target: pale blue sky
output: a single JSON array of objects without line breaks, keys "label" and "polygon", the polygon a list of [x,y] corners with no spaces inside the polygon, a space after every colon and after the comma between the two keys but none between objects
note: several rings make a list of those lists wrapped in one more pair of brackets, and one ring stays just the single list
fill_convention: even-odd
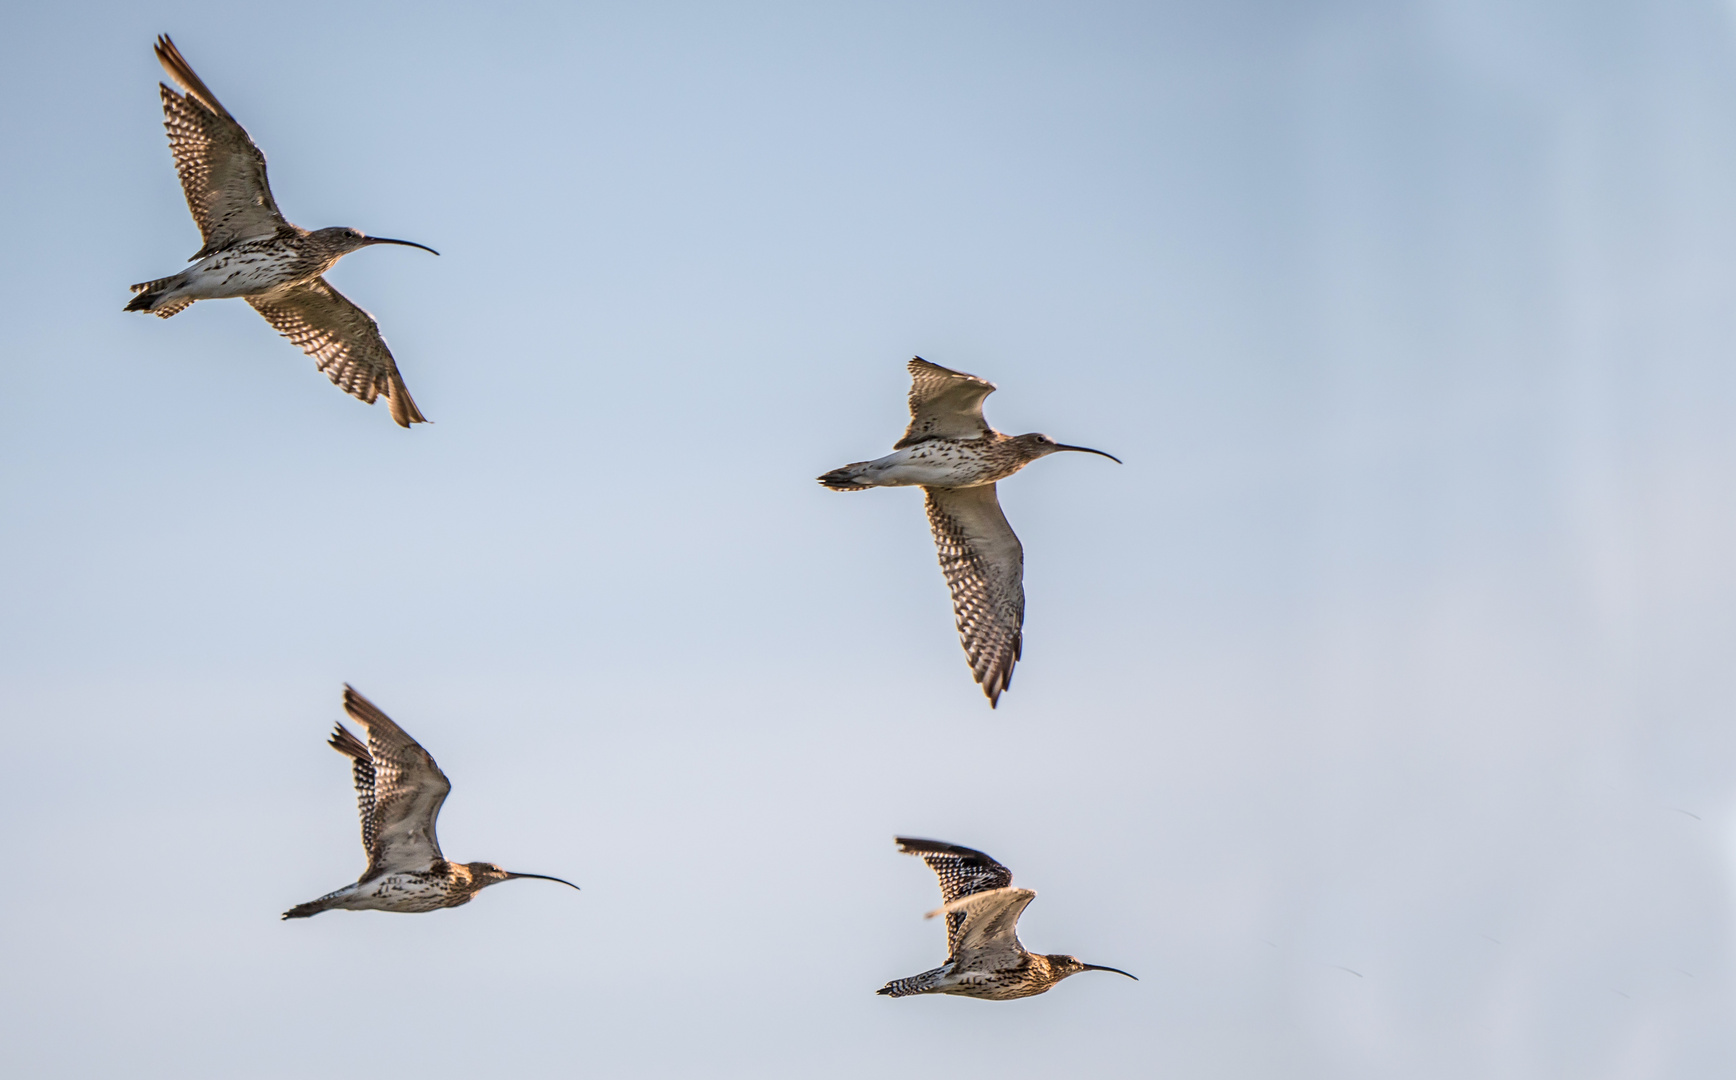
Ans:
[{"label": "pale blue sky", "polygon": [[[1260,1078],[1703,1078],[1736,1070],[1736,423],[1736,21],[1714,0],[1303,2],[1106,5],[9,5],[0,51],[0,289],[10,302],[0,333],[0,812],[13,879],[0,895],[0,1043],[20,1076],[419,1076],[882,1077],[893,1073]],[[164,30],[267,153],[278,203],[301,226],[348,225],[441,250],[369,249],[330,277],[379,319],[429,425],[407,433],[334,389],[241,302],[202,303],[167,322],[122,313],[128,284],[173,272],[198,245],[162,136],[151,38]],[[1026,659],[996,712],[969,681],[916,492],[827,493],[815,475],[886,451],[901,429],[910,354],[996,380],[988,419],[1120,455],[1048,458],[1001,487],[1027,555]],[[440,826],[448,855],[574,879],[583,892],[520,882],[426,917],[339,913],[285,925],[280,911],[351,880],[363,866],[345,763],[323,744],[347,679],[423,740],[455,783]],[[877,986],[940,962],[933,878],[890,843],[900,831],[984,847],[1040,894],[1021,925],[1027,945],[1133,970],[1142,981],[1085,975],[1028,1002],[876,998]]]}]

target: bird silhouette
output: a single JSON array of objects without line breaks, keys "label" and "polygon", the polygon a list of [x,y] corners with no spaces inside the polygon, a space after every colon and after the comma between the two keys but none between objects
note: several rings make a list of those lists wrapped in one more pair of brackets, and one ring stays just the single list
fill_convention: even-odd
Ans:
[{"label": "bird silhouette", "polygon": [[1102,451],[1059,443],[1043,433],[1009,436],[992,429],[982,417],[983,401],[996,385],[976,376],[945,368],[916,357],[907,364],[913,380],[909,396],[911,422],[890,456],[840,467],[819,477],[820,484],[837,491],[857,491],[879,486],[921,486],[940,564],[952,598],[958,632],[974,677],[994,708],[1008,686],[1021,652],[1024,604],[1022,547],[999,506],[996,483],[1038,459],[1059,451],[1084,452],[1120,460]]},{"label": "bird silhouette", "polygon": [[365,742],[339,722],[328,744],[351,759],[368,866],[357,882],[287,910],[283,919],[304,918],[332,909],[424,912],[468,903],[482,888],[517,877],[549,880],[579,888],[563,879],[537,874],[508,872],[491,862],[452,863],[443,858],[436,835],[436,818],[451,785],[428,752],[367,699],[346,684],[343,708],[368,736]]},{"label": "bird silhouette", "polygon": [[352,228],[334,227],[309,232],[284,220],[268,184],[265,156],[192,69],[166,34],[154,47],[158,60],[185,93],[160,85],[170,145],[187,203],[205,241],[187,270],[130,287],[136,294],[124,309],[169,318],[200,299],[243,297],[271,326],[314,359],[319,370],[344,391],[370,404],[384,394],[393,420],[403,427],[426,420],[412,399],[374,319],[331,286],[322,276],[344,255],[369,245],[390,244],[434,250],[413,242],[368,236]]},{"label": "bird silhouette", "polygon": [[1084,971],[1109,971],[1137,978],[1120,969],[1083,963],[1069,954],[1031,954],[1019,941],[1016,930],[1019,917],[1036,894],[1033,890],[1011,887],[1012,872],[982,851],[933,840],[898,837],[899,851],[921,857],[938,878],[944,905],[927,916],[947,916],[948,958],[943,965],[917,975],[888,982],[877,994],[894,997],[939,993],[1008,1001],[1043,993],[1071,975]]}]

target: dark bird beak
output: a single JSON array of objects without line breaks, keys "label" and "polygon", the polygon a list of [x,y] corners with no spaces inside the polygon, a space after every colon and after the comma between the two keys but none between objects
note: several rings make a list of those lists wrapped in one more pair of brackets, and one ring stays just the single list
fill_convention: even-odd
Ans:
[{"label": "dark bird beak", "polygon": [[1056,444],[1057,450],[1084,452],[1095,454],[1108,458],[1116,463],[1121,464],[1121,460],[1105,452],[1085,447],[1062,444]]},{"label": "dark bird beak", "polygon": [[534,874],[508,872],[507,877],[509,880],[522,878],[546,880],[557,882],[576,889],[580,888],[572,883],[556,877]]},{"label": "dark bird beak", "polygon": [[1136,981],[1139,981],[1136,976],[1122,970],[1111,967],[1086,964],[1082,966],[1082,970],[1106,971],[1121,974]]},{"label": "dark bird beak", "polygon": [[389,244],[415,247],[439,255],[439,253],[430,247],[417,243],[403,240],[373,237],[364,237],[365,244]]}]

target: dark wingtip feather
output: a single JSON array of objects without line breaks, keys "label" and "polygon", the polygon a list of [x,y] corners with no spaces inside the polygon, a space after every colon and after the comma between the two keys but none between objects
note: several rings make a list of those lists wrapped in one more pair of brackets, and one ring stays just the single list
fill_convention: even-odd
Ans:
[{"label": "dark wingtip feather", "polygon": [[390,382],[387,389],[388,403],[392,418],[400,426],[409,430],[414,423],[428,423],[411,396],[400,374],[394,370],[391,374]]},{"label": "dark wingtip feather", "polygon": [[351,717],[364,726],[377,719],[389,719],[378,707],[346,683],[344,687],[344,708]]},{"label": "dark wingtip feather", "polygon": [[161,65],[186,92],[216,115],[234,120],[190,66],[167,34],[160,34],[155,45],[155,54]]},{"label": "dark wingtip feather", "polygon": [[990,863],[996,862],[985,853],[978,850],[946,842],[928,839],[898,836],[894,840],[899,846],[901,853],[916,854],[928,853],[953,855],[968,858],[985,860]]},{"label": "dark wingtip feather", "polygon": [[371,757],[367,748],[360,738],[339,722],[328,740],[328,745],[356,760],[369,761]]}]

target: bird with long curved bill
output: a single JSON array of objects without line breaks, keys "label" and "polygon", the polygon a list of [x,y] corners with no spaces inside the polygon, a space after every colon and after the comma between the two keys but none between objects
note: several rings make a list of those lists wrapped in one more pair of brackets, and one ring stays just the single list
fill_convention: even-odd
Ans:
[{"label": "bird with long curved bill", "polygon": [[995,1000],[1010,1000],[1044,993],[1069,976],[1085,971],[1107,971],[1138,978],[1118,968],[1084,963],[1067,954],[1034,954],[1024,948],[1016,933],[1019,916],[1036,895],[1033,890],[1011,887],[1012,872],[983,852],[939,841],[897,836],[899,851],[921,857],[938,878],[944,905],[928,914],[930,918],[945,915],[947,923],[948,958],[943,965],[914,976],[892,980],[876,993],[896,998],[924,994],[948,994]]},{"label": "bird with long curved bill", "polygon": [[154,48],[159,61],[185,94],[160,84],[169,141],[186,200],[205,243],[189,260],[194,264],[180,273],[130,286],[135,295],[124,309],[169,317],[202,299],[243,298],[276,330],[314,359],[319,370],[345,392],[369,404],[385,395],[393,421],[404,427],[426,420],[412,398],[373,317],[333,288],[323,277],[345,254],[380,243],[434,250],[415,242],[368,236],[353,228],[335,227],[309,231],[288,223],[277,207],[268,183],[265,155],[191,68],[167,35],[162,35]]},{"label": "bird with long curved bill", "polygon": [[1021,653],[1024,604],[1022,547],[999,506],[996,484],[1036,460],[1056,452],[1078,451],[1120,460],[1100,450],[1059,443],[1045,434],[1005,435],[988,426],[982,414],[983,401],[997,386],[976,376],[948,369],[916,357],[907,364],[913,381],[909,394],[910,424],[890,456],[849,464],[818,477],[820,483],[833,491],[857,491],[880,486],[922,486],[927,514],[955,611],[956,625],[974,677],[994,708],[1009,682]]},{"label": "bird with long curved bill", "polygon": [[283,919],[304,918],[332,909],[424,912],[466,904],[485,887],[515,878],[550,880],[578,889],[570,881],[545,875],[510,872],[487,862],[453,863],[444,859],[437,840],[434,823],[451,785],[428,752],[368,700],[346,684],[343,708],[367,735],[365,742],[339,722],[328,744],[351,759],[368,867],[355,883],[288,910]]}]

